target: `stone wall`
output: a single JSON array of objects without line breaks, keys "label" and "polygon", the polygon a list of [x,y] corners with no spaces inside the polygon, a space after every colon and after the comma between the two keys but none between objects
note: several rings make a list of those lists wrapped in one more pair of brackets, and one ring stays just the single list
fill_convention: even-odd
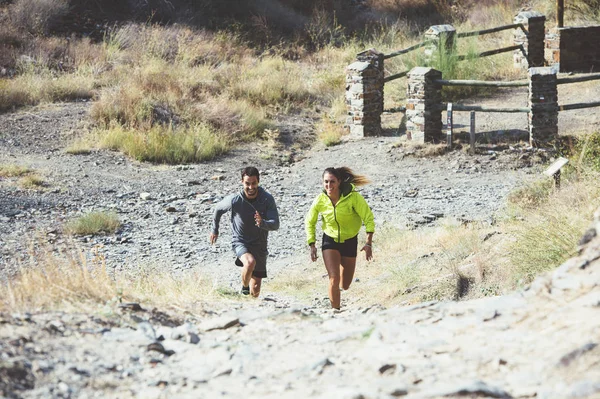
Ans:
[{"label": "stone wall", "polygon": [[381,115],[383,112],[384,79],[383,62],[383,54],[377,52],[371,49],[357,55],[357,61],[350,65],[346,69],[346,102],[348,113],[346,124],[352,135],[365,136],[376,136],[381,134]]},{"label": "stone wall", "polygon": [[523,24],[528,31],[526,32],[519,28],[515,29],[514,34],[514,44],[523,46],[524,53],[520,50],[515,50],[513,57],[515,66],[526,69],[532,67],[539,67],[544,66],[544,50],[545,28],[545,16],[539,12],[531,11],[522,11],[514,19],[514,23],[518,23]]},{"label": "stone wall", "polygon": [[407,123],[406,121],[407,139],[420,143],[428,142],[433,143],[439,143],[442,139],[442,123],[440,106],[442,102],[441,91],[441,85],[435,81],[442,78],[442,73],[434,69],[425,67],[416,67],[411,70],[408,75],[406,113]]},{"label": "stone wall", "polygon": [[600,71],[600,26],[592,26],[588,27],[569,27],[559,28],[550,32],[546,36],[546,59],[549,65],[559,64],[559,72],[596,72]]},{"label": "stone wall", "polygon": [[529,114],[530,145],[545,147],[558,137],[558,108],[557,71],[555,67],[529,68],[529,106],[531,110]]}]

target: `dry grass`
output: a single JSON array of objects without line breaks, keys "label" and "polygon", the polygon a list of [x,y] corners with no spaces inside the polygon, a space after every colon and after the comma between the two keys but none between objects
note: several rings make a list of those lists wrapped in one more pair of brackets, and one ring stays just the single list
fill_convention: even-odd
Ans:
[{"label": "dry grass", "polygon": [[207,277],[198,273],[187,273],[177,276],[160,271],[153,267],[141,266],[135,272],[109,275],[103,257],[97,247],[95,253],[89,256],[81,252],[64,252],[58,255],[49,251],[36,258],[35,267],[23,267],[18,274],[10,279],[0,291],[0,311],[26,311],[56,309],[92,311],[110,313],[116,311],[116,305],[120,302],[137,302],[145,306],[158,306],[178,309],[185,308],[190,309],[201,300],[220,298],[218,289]]},{"label": "dry grass", "polygon": [[43,187],[47,184],[43,178],[35,174],[29,174],[25,176],[24,176],[19,179],[19,186],[26,189],[38,189]]},{"label": "dry grass", "polygon": [[98,132],[101,147],[118,150],[131,157],[138,160],[160,163],[179,164],[207,161],[227,152],[229,148],[227,137],[221,137],[205,125],[175,128],[168,126],[157,125],[145,131],[124,128],[120,124],[106,130]]},{"label": "dry grass", "polygon": [[70,144],[65,148],[65,153],[73,155],[87,155],[91,153],[93,146],[93,144],[89,142],[90,141],[86,138],[81,137],[76,139]]},{"label": "dry grass", "polygon": [[324,116],[321,121],[317,127],[317,136],[322,143],[327,147],[336,145],[340,144],[343,136],[347,133],[343,126],[332,121],[330,117]]},{"label": "dry grass", "polygon": [[0,167],[0,177],[3,177],[7,178],[12,177],[18,177],[23,176],[29,174],[34,171],[28,167],[18,165],[14,164],[2,164]]},{"label": "dry grass", "polygon": [[413,155],[420,158],[426,158],[431,157],[440,156],[445,154],[447,150],[447,145],[442,143],[438,144],[424,143],[419,143],[411,141],[399,141],[394,144],[394,148],[403,148],[407,155]]},{"label": "dry grass", "polygon": [[[516,238],[508,250],[512,261],[512,278],[519,284],[527,284],[539,273],[555,268],[568,258],[576,253],[577,243],[590,222],[592,214],[597,208],[600,201],[600,188],[596,183],[600,177],[596,171],[577,176],[572,174],[572,181],[565,181],[564,176],[561,190],[549,189],[541,200],[538,189],[539,183],[535,184],[536,188],[532,189],[533,194],[523,196],[524,200],[513,201],[510,217],[506,222],[505,229]],[[527,200],[532,197],[536,200]]]},{"label": "dry grass", "polygon": [[116,213],[112,212],[91,212],[70,221],[65,226],[65,230],[68,234],[77,235],[112,234],[119,228],[121,224]]},{"label": "dry grass", "polygon": [[76,74],[58,74],[48,69],[42,69],[31,66],[20,75],[13,79],[9,80],[0,80],[0,112],[4,111],[13,110],[17,107],[42,103],[50,103],[58,101],[70,101],[78,99],[88,99],[92,97],[94,81],[88,76]]},{"label": "dry grass", "polygon": [[31,168],[14,164],[4,164],[0,166],[0,177],[9,179],[14,178],[18,178],[17,183],[21,188],[26,189],[38,189],[43,188],[46,184],[45,180],[40,176]]}]

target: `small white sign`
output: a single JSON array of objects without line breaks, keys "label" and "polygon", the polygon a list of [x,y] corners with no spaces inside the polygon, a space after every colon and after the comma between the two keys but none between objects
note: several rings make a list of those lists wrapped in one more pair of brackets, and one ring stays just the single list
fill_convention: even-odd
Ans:
[{"label": "small white sign", "polygon": [[552,176],[559,171],[565,165],[569,162],[568,159],[564,158],[565,157],[560,157],[546,169],[543,173],[548,176]]}]

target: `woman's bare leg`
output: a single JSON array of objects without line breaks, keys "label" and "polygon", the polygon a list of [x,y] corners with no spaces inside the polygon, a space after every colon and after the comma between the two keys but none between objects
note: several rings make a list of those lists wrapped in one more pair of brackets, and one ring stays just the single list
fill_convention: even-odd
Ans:
[{"label": "woman's bare leg", "polygon": [[341,257],[340,274],[341,275],[340,282],[340,287],[344,290],[348,290],[353,280],[355,271],[356,259],[355,257]]},{"label": "woman's bare leg", "polygon": [[340,281],[340,274],[341,256],[339,252],[340,251],[327,249],[322,251],[323,255],[324,262],[328,273],[329,279],[329,297],[331,304],[332,308],[340,309],[340,293],[339,289]]}]

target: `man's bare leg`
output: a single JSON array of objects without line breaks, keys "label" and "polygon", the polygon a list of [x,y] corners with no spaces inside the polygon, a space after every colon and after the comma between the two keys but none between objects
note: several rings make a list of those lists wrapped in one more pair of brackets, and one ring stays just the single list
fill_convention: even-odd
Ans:
[{"label": "man's bare leg", "polygon": [[250,284],[250,294],[254,297],[258,297],[260,293],[262,278],[253,276],[251,279]]},{"label": "man's bare leg", "polygon": [[254,270],[256,263],[254,256],[250,253],[245,253],[239,258],[243,265],[242,272],[242,281],[243,287],[249,287],[252,278],[252,274]]}]

